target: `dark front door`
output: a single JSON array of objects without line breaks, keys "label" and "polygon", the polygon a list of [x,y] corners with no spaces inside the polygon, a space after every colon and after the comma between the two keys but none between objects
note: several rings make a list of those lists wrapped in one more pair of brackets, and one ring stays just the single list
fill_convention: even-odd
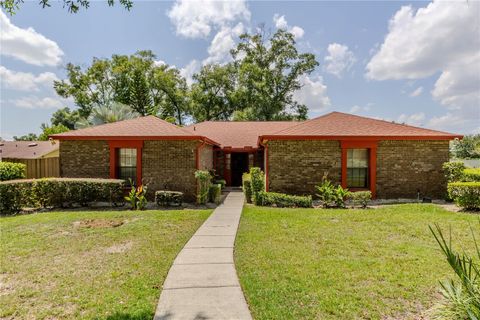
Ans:
[{"label": "dark front door", "polygon": [[231,156],[231,177],[232,177],[231,181],[232,181],[231,185],[234,186],[241,186],[242,184],[242,175],[244,172],[248,172],[248,164],[249,160],[248,157],[248,153],[232,153]]}]

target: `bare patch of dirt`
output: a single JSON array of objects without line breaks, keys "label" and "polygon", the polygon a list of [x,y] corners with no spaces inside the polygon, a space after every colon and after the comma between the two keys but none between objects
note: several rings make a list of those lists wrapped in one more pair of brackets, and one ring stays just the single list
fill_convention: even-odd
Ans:
[{"label": "bare patch of dirt", "polygon": [[113,228],[118,227],[124,224],[126,222],[122,220],[104,219],[84,219],[86,220],[77,221],[73,223],[74,227],[89,228]]},{"label": "bare patch of dirt", "polygon": [[126,242],[108,247],[105,251],[108,253],[122,253],[127,251],[131,249],[133,245],[132,241],[127,241],[129,242]]},{"label": "bare patch of dirt", "polygon": [[0,274],[0,296],[9,294],[14,292],[15,291],[14,286],[12,282],[7,281],[7,275],[5,274]]}]

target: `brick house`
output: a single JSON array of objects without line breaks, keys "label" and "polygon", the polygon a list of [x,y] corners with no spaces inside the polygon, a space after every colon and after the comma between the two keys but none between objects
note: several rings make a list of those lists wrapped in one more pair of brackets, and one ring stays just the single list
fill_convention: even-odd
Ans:
[{"label": "brick house", "polygon": [[152,116],[145,117],[58,134],[51,137],[60,140],[61,176],[76,177],[130,178],[138,183],[148,183],[151,190],[167,189],[182,191],[193,200],[196,188],[194,173],[197,169],[213,169],[227,181],[227,185],[237,186],[241,184],[241,175],[252,166],[260,166],[266,173],[266,188],[271,191],[299,194],[314,194],[314,188],[326,173],[329,179],[351,190],[370,190],[379,198],[414,198],[418,195],[436,198],[443,197],[446,187],[441,164],[449,160],[449,141],[462,136],[453,134],[336,112],[301,122],[204,122],[181,128]]}]

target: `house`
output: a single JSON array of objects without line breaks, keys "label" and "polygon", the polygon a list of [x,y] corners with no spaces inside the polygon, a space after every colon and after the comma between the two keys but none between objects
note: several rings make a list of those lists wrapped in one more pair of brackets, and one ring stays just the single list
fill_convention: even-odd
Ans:
[{"label": "house", "polygon": [[0,141],[0,161],[16,162],[25,164],[27,168],[26,177],[29,178],[56,177],[60,176],[59,165],[59,145],[58,141]]},{"label": "house", "polygon": [[446,190],[446,184],[441,165],[449,159],[449,141],[463,136],[337,112],[333,112],[310,120],[301,122],[220,122],[208,121],[181,128],[152,116],[144,117],[53,135],[52,138],[60,140],[61,175],[65,177],[94,177],[131,179],[139,183],[148,183],[150,190],[166,189],[183,191],[190,200],[194,198],[196,187],[194,173],[196,169],[214,170],[232,186],[241,185],[241,175],[252,166],[259,166],[266,172],[266,190],[296,194],[314,194],[316,186],[326,174],[330,180],[352,190],[370,190],[379,198],[415,198],[420,195],[436,198],[443,197]]}]

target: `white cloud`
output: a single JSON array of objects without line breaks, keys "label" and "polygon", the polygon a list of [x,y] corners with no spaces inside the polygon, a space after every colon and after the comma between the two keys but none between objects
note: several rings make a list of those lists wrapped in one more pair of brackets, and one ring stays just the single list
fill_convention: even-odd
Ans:
[{"label": "white cloud", "polygon": [[190,38],[202,38],[209,35],[213,28],[221,28],[237,20],[249,20],[251,14],[244,0],[215,1],[211,0],[200,1],[176,0],[172,8],[166,13],[175,26],[177,34]]},{"label": "white cloud", "polygon": [[344,72],[348,71],[353,65],[356,61],[355,56],[351,50],[349,50],[348,46],[335,43],[330,43],[327,49],[328,55],[324,58],[325,64],[325,71],[334,75],[340,78]]},{"label": "white cloud", "polygon": [[314,78],[307,75],[301,77],[300,81],[302,85],[302,89],[295,91],[293,98],[300,103],[304,104],[308,107],[311,112],[319,112],[323,111],[328,108],[331,104],[330,100],[327,94],[327,86],[323,82],[323,78],[320,76]]},{"label": "white cloud", "polygon": [[209,55],[209,57],[203,61],[203,64],[214,63],[221,63],[226,62],[231,60],[230,50],[235,47],[237,38],[244,32],[244,26],[240,21],[236,26],[232,28],[226,26],[221,28],[219,32],[216,34],[207,50]]},{"label": "white cloud", "polygon": [[161,60],[155,60],[153,63],[154,66],[159,67],[166,65],[168,64],[165,61]]},{"label": "white cloud", "polygon": [[370,111],[371,107],[374,104],[372,103],[368,103],[364,106],[354,105],[351,109],[350,107],[349,113],[355,114],[364,113]]},{"label": "white cloud", "polygon": [[21,108],[32,109],[57,109],[65,106],[65,103],[59,99],[48,97],[41,98],[34,96],[28,96],[30,97],[25,97],[17,99],[11,100],[11,103],[17,107]]},{"label": "white cloud", "polygon": [[193,75],[199,71],[201,67],[201,63],[197,60],[192,60],[184,67],[180,69],[180,73],[186,80],[188,85],[191,85],[193,82]]},{"label": "white cloud", "polygon": [[9,56],[30,64],[40,66],[54,66],[59,64],[64,53],[55,42],[47,38],[30,27],[26,29],[20,28],[11,23],[10,19],[0,10],[0,40],[1,48],[0,52],[2,55]]},{"label": "white cloud", "polygon": [[424,87],[420,86],[409,94],[410,97],[416,97],[422,94],[423,90],[423,88]]},{"label": "white cloud", "polygon": [[297,40],[303,37],[304,33],[304,29],[298,26],[296,26],[290,27],[284,15],[274,14],[273,19],[274,24],[277,29],[282,29],[286,30],[294,35],[294,38]]},{"label": "white cloud", "polygon": [[0,77],[2,80],[1,85],[9,89],[25,91],[39,91],[41,87],[46,87],[53,88],[53,81],[58,79],[54,73],[48,72],[41,73],[37,75],[30,73],[22,72],[18,72],[10,70],[0,65]]},{"label": "white cloud", "polygon": [[403,123],[415,126],[421,126],[426,118],[425,113],[421,112],[417,113],[416,113],[408,115],[406,114],[402,114],[397,118],[396,122],[401,123]]}]

